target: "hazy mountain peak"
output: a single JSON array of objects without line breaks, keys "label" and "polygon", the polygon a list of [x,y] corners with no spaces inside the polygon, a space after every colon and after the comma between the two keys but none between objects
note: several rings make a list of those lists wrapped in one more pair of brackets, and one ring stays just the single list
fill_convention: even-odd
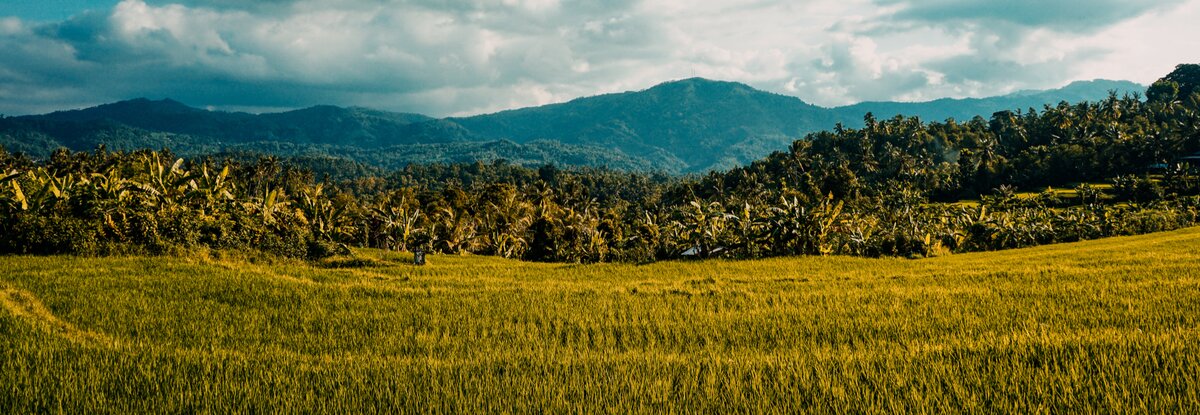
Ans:
[{"label": "hazy mountain peak", "polygon": [[168,98],[159,100],[152,100],[145,98],[136,98],[83,109],[60,111],[48,114],[44,117],[60,120],[81,121],[111,119],[120,121],[130,117],[150,115],[166,115],[195,113],[204,111]]},{"label": "hazy mountain peak", "polygon": [[700,77],[692,77],[688,78],[663,82],[649,88],[650,90],[661,89],[666,89],[680,87],[703,87],[716,88],[739,89],[748,89],[752,90],[755,89],[743,83],[732,81],[716,80]]},{"label": "hazy mountain peak", "polygon": [[138,98],[110,104],[102,105],[96,108],[120,108],[134,110],[140,110],[151,111],[161,113],[196,112],[202,110],[187,105],[170,98],[165,98],[158,100],[153,100],[146,98]]},{"label": "hazy mountain peak", "polygon": [[1118,95],[1135,92],[1141,93],[1145,91],[1146,86],[1127,81],[1100,79],[1082,80],[1074,81],[1060,88],[1045,90],[1020,90],[1004,96],[1008,97],[1053,96],[1058,96],[1067,101],[1076,101],[1096,99],[1098,94],[1110,91],[1116,91]]},{"label": "hazy mountain peak", "polygon": [[[752,95],[769,96],[784,96],[756,89],[746,84],[737,82],[714,80],[697,77],[661,83],[642,92],[653,95],[666,96],[674,96],[689,99],[706,99],[723,98],[733,96],[748,96]],[[800,101],[798,98],[788,96],[786,97]]]}]

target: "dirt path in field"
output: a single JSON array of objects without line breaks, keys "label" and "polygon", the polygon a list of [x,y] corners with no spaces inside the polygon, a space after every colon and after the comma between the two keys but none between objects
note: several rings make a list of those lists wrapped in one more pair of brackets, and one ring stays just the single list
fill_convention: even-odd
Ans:
[{"label": "dirt path in field", "polygon": [[35,327],[60,336],[75,343],[94,344],[113,344],[113,340],[104,334],[80,329],[71,324],[60,319],[47,309],[36,296],[28,291],[5,287],[0,287],[0,305],[15,316],[33,323]]}]

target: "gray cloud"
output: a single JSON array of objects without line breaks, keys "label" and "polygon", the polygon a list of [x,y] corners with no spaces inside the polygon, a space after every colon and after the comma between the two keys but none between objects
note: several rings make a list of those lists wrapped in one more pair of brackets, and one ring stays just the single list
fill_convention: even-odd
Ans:
[{"label": "gray cloud", "polygon": [[[59,23],[23,28],[0,38],[5,47],[4,72],[30,76],[2,78],[1,99],[11,91],[39,88],[67,91],[87,90],[97,100],[121,99],[134,95],[170,95],[189,102],[277,107],[325,102],[373,106],[374,102],[348,102],[378,96],[398,107],[441,114],[513,104],[526,105],[561,99],[545,85],[588,83],[589,75],[620,72],[627,59],[645,59],[665,52],[653,20],[631,15],[628,10],[599,7],[590,2],[560,4],[557,0],[485,1],[455,3],[398,1],[387,4],[359,1],[326,2],[278,1],[246,7],[242,2],[211,0],[179,3],[124,1],[108,14],[87,13]],[[470,106],[458,99],[428,99],[435,91],[454,96],[467,95],[479,101]],[[60,50],[52,66],[29,63],[47,61],[46,50]],[[62,101],[24,104],[39,109]],[[501,96],[483,97],[488,90]],[[23,46],[44,45],[35,51]]]},{"label": "gray cloud", "polygon": [[888,6],[902,5],[902,9],[893,16],[897,19],[939,23],[959,21],[1005,22],[1025,26],[1077,32],[1095,32],[1117,22],[1129,19],[1156,9],[1168,8],[1182,4],[1182,0],[968,0],[878,0],[878,4]]},{"label": "gray cloud", "polygon": [[838,21],[831,28],[855,37],[884,41],[890,38],[924,33],[923,40],[936,48],[940,43],[932,34],[941,34],[941,47],[958,50],[948,54],[905,59],[903,50],[889,55],[908,64],[895,66],[881,76],[864,79],[858,66],[871,63],[845,58],[846,51],[827,53],[825,58],[851,67],[838,69],[834,83],[850,85],[844,89],[857,99],[876,99],[889,96],[928,99],[946,95],[950,96],[999,94],[1017,89],[1054,87],[1078,76],[1081,68],[1089,62],[1096,62],[1113,52],[1086,40],[1120,24],[1148,14],[1178,8],[1184,0],[1006,0],[873,0],[874,5],[884,11],[874,19],[866,21]]},{"label": "gray cloud", "polygon": [[89,105],[141,96],[172,97],[193,105],[235,108],[286,108],[320,104],[357,105],[441,115],[472,113],[561,101],[579,96],[641,88],[663,81],[694,75],[744,82],[826,106],[863,100],[916,99],[1003,93],[1016,88],[1039,88],[1064,84],[1078,75],[1080,66],[1120,53],[1098,41],[1105,29],[1183,2],[1101,0],[1087,2],[979,1],[824,0],[800,3],[781,0],[731,0],[715,3],[674,0],[622,0],[601,2],[582,0],[274,0],[250,2],[230,0],[125,0],[110,10],[86,12],[60,22],[31,23],[12,18],[0,19],[0,113],[18,114]]}]

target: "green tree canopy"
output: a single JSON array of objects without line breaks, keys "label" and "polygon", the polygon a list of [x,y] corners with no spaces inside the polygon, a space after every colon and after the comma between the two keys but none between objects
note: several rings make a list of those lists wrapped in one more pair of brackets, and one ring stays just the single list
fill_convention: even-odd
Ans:
[{"label": "green tree canopy", "polygon": [[1157,81],[1147,90],[1147,98],[1152,101],[1162,102],[1189,97],[1196,92],[1200,92],[1200,64],[1181,64],[1176,66],[1174,71]]}]

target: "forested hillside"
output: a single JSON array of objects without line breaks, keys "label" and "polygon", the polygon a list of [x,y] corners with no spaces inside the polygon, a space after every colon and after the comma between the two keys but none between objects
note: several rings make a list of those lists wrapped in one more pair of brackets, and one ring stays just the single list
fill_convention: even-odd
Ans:
[{"label": "forested hillside", "polygon": [[833,109],[820,108],[796,98],[759,91],[743,84],[695,78],[661,84],[647,90],[582,98],[565,103],[464,118],[434,119],[423,115],[395,113],[359,108],[320,106],[280,113],[254,114],[202,110],[171,100],[137,99],[78,110],[0,119],[0,146],[43,159],[58,147],[87,152],[102,144],[110,150],[169,149],[183,156],[200,156],[224,152],[254,152],[284,157],[334,157],[390,170],[414,163],[489,163],[500,161],[535,167],[542,164],[600,167],[629,171],[657,171],[669,173],[696,173],[734,168],[787,148],[791,142],[809,133],[832,128],[839,123],[861,128],[863,115],[872,111],[881,116],[900,113],[936,122],[951,116],[961,121],[1007,109],[1040,109],[1047,104],[1103,99],[1111,89],[1122,95],[1133,84],[1108,82],[1077,83],[1063,89],[972,100],[942,100],[924,103],[869,103]]},{"label": "forested hillside", "polygon": [[766,154],[763,149],[783,149],[790,142],[810,132],[829,127],[842,120],[837,113],[804,102],[796,98],[762,92],[743,84],[711,81],[696,78],[662,84],[644,91],[583,98],[567,103],[454,120],[469,129],[485,136],[509,138],[520,142],[537,139],[549,139],[574,144],[588,144],[617,149],[629,154],[642,154],[653,161],[684,165],[686,171],[703,171],[735,167]]},{"label": "forested hillside", "polygon": [[[295,162],[268,157],[222,155],[178,161],[170,152],[57,152],[44,162],[0,151],[0,252],[34,253],[168,252],[196,247],[261,249],[289,256],[323,257],[346,245],[451,253],[467,252],[541,261],[649,261],[693,256],[744,258],[791,255],[923,256],[1018,247],[1172,229],[1200,222],[1200,178],[1192,154],[1200,150],[1200,93],[1179,94],[1194,89],[1193,66],[1183,65],[1174,73],[1151,87],[1149,100],[1112,95],[1102,101],[1046,107],[1040,112],[998,112],[989,119],[926,123],[916,118],[864,119],[864,128],[838,127],[794,141],[789,149],[742,167],[688,178],[594,169],[529,168],[505,162],[413,165],[391,172],[366,169],[319,177]],[[331,172],[335,165],[313,158]]]}]

